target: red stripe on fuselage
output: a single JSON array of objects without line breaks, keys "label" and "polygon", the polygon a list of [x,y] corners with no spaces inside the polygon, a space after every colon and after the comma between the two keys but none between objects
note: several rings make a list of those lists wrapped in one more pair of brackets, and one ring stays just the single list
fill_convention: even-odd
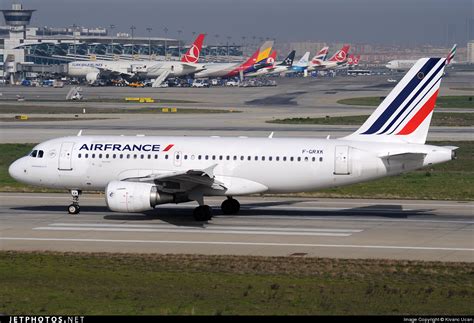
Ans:
[{"label": "red stripe on fuselage", "polygon": [[424,121],[429,114],[433,111],[436,101],[439,90],[437,90],[432,96],[415,115],[404,127],[401,131],[396,134],[399,135],[406,135],[410,134],[417,129],[420,124]]},{"label": "red stripe on fuselage", "polygon": [[166,152],[170,150],[174,145],[175,144],[170,144],[162,151]]}]

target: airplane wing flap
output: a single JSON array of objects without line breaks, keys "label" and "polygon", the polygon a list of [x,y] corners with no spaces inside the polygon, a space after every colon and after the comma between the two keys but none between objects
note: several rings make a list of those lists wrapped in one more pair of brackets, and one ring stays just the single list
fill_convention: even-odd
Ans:
[{"label": "airplane wing flap", "polygon": [[125,180],[132,181],[157,183],[170,182],[178,184],[184,184],[181,186],[195,186],[200,185],[208,187],[215,189],[226,189],[223,183],[215,179],[213,174],[213,170],[216,165],[210,167],[205,169],[192,169],[181,171],[172,172],[163,174],[152,174],[142,177],[129,178]]}]

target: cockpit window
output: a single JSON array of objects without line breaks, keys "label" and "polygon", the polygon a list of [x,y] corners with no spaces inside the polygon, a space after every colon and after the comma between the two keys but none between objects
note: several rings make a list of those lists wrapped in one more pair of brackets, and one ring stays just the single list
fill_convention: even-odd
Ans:
[{"label": "cockpit window", "polygon": [[44,152],[43,150],[34,150],[28,155],[34,158],[43,158]]}]

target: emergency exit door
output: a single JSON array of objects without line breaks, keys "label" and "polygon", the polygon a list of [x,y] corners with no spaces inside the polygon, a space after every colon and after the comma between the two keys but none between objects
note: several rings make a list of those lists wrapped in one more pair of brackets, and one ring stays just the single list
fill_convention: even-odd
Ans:
[{"label": "emergency exit door", "polygon": [[336,146],[335,149],[335,155],[334,174],[339,175],[349,175],[350,173],[350,147],[348,146]]}]

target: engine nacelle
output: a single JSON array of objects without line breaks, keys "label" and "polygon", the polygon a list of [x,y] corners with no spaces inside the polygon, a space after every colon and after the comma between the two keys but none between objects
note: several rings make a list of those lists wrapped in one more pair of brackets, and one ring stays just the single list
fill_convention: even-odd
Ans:
[{"label": "engine nacelle", "polygon": [[110,210],[118,212],[141,212],[153,209],[156,205],[174,202],[174,196],[170,194],[157,192],[157,187],[152,184],[147,183],[143,183],[120,181],[112,181],[107,185],[105,193],[106,193],[106,203]]},{"label": "engine nacelle", "polygon": [[99,72],[90,72],[86,74],[86,81],[90,84],[94,83],[98,78],[99,74]]}]

